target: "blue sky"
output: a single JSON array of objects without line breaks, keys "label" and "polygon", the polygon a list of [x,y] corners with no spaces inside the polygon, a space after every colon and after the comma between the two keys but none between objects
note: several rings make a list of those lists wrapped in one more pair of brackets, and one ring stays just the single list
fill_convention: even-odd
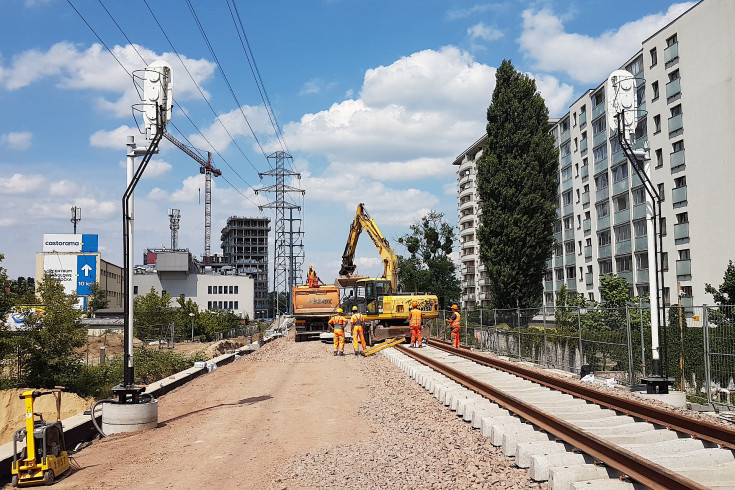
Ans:
[{"label": "blue sky", "polygon": [[[292,184],[307,191],[303,202],[306,259],[327,283],[337,274],[350,223],[361,201],[400,254],[404,252],[395,240],[432,208],[444,213],[449,223],[456,224],[455,170],[451,161],[483,134],[497,66],[505,59],[535,78],[553,117],[565,114],[569,104],[637,52],[642,41],[689,8],[694,2],[648,1],[435,1],[330,0],[278,2],[259,0],[190,0],[236,97],[231,94],[185,0],[70,0],[129,72],[142,66],[160,57],[173,63],[174,97],[197,128],[177,109],[169,131],[183,141],[185,136],[200,149],[212,151],[199,130],[225,160],[215,154],[213,162],[224,174],[213,183],[212,252],[220,252],[220,231],[229,216],[271,216],[273,211],[257,209],[271,199],[252,190],[273,184],[257,176],[269,168],[265,155],[280,149],[243,50],[229,9],[236,6],[264,86],[301,180]],[[10,277],[32,276],[44,233],[71,233],[70,207],[82,207],[78,233],[97,233],[104,260],[122,264],[122,222],[120,204],[125,185],[125,138],[131,133],[143,145],[129,106],[139,101],[130,78],[65,0],[3,0],[4,27],[0,32],[0,156],[0,250]],[[141,263],[144,248],[171,244],[167,209],[181,208],[179,244],[200,256],[204,248],[204,182],[194,161],[166,141],[152,161],[136,191],[136,263]],[[357,248],[358,273],[372,275],[381,272],[380,258],[366,238]],[[130,45],[104,7],[134,45]],[[164,36],[147,6],[163,26]],[[171,43],[192,76],[184,70]]]}]

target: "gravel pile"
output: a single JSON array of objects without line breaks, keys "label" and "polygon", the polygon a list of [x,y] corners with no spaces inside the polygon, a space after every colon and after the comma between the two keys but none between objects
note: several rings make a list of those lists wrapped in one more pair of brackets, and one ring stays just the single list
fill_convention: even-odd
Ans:
[{"label": "gravel pile", "polygon": [[[437,489],[462,488],[541,488],[548,488],[546,483],[537,484],[529,480],[527,472],[513,466],[513,460],[507,458],[476,430],[441,404],[380,354],[363,360],[370,371],[365,388],[369,391],[367,402],[359,408],[359,414],[365,422],[358,427],[345,427],[344,430],[367,434],[368,438],[353,444],[329,447],[291,459],[279,468],[277,473],[283,476],[275,482],[272,488],[284,489],[310,487],[323,488],[433,488]],[[283,356],[277,361],[288,362],[289,356],[314,355],[323,359],[326,346],[315,343],[300,343],[297,347],[301,352],[283,345],[273,343],[272,350],[261,354]]]},{"label": "gravel pile", "polygon": [[251,362],[268,362],[287,363],[324,361],[327,354],[326,344],[319,342],[295,342],[285,337],[274,339],[254,352],[243,357],[242,361]]}]

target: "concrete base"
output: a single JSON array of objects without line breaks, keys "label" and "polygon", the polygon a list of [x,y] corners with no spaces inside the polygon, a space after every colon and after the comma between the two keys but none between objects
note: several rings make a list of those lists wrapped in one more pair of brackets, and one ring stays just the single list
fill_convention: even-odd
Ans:
[{"label": "concrete base", "polygon": [[686,408],[686,396],[685,392],[677,391],[670,391],[666,394],[660,394],[654,393],[650,394],[645,392],[633,392],[636,394],[644,398],[651,399],[663,402],[676,407],[682,408]]},{"label": "concrete base", "polygon": [[158,403],[156,399],[148,403],[126,404],[106,403],[102,405],[102,431],[107,435],[124,432],[132,432],[156,428],[158,425]]}]

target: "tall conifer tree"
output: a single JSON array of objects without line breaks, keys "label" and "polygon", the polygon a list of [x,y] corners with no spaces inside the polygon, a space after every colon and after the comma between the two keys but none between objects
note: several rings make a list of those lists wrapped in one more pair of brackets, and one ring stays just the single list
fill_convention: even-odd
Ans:
[{"label": "tall conifer tree", "polygon": [[485,264],[491,284],[491,297],[496,308],[534,307],[540,305],[543,292],[543,275],[546,269],[546,262],[551,256],[554,241],[553,224],[556,217],[555,205],[557,198],[558,174],[558,154],[553,137],[549,132],[548,110],[533,79],[516,71],[509,60],[504,60],[496,73],[496,85],[487,114],[487,144],[478,163],[478,191],[482,209],[478,234],[481,261]]}]

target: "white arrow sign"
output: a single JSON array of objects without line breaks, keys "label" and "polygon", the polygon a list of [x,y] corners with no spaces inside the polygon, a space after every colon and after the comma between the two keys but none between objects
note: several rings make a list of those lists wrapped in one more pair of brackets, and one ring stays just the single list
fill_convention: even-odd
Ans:
[{"label": "white arrow sign", "polygon": [[86,278],[87,277],[89,276],[89,272],[93,269],[92,268],[90,265],[86,264],[81,268],[82,272],[83,270]]}]

